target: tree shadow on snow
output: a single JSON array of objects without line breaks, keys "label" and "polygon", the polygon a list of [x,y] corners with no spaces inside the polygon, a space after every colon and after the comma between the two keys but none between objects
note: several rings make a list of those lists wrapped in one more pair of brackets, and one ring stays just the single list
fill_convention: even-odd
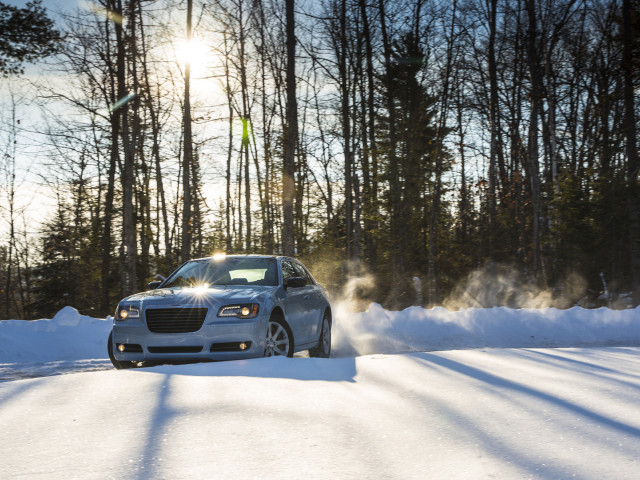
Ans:
[{"label": "tree shadow on snow", "polygon": [[521,383],[517,383],[505,378],[492,374],[488,372],[435,354],[422,353],[411,355],[425,362],[437,365],[463,375],[502,389],[507,389],[521,393],[555,405],[573,414],[600,425],[604,426],[633,437],[640,438],[640,429],[600,414],[558,397],[554,396]]}]

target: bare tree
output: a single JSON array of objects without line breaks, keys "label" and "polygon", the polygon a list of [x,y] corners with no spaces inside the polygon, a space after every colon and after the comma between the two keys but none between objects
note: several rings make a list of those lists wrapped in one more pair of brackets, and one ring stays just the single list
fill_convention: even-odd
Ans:
[{"label": "bare tree", "polygon": [[282,208],[283,212],[282,243],[283,254],[291,256],[295,253],[294,246],[294,232],[293,205],[295,189],[294,177],[295,173],[295,154],[298,138],[297,100],[296,95],[296,44],[295,31],[294,0],[286,0],[286,34],[287,56],[286,79],[286,119],[283,164],[282,183]]},{"label": "bare tree", "polygon": [[[192,228],[192,196],[191,175],[193,159],[193,151],[190,84],[191,80],[191,66],[190,61],[188,58],[185,63],[184,80],[183,123],[184,140],[183,149],[182,177],[183,195],[181,261],[183,262],[189,259],[191,254]],[[187,0],[186,35],[187,44],[191,43],[193,32],[192,22],[193,10],[193,0]]]}]

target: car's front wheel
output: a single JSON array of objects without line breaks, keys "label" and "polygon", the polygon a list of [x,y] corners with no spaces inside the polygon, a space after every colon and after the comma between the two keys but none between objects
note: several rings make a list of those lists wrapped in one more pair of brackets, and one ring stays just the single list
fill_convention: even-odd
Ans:
[{"label": "car's front wheel", "polygon": [[111,361],[113,365],[116,369],[122,369],[133,368],[137,366],[136,362],[126,361],[120,361],[115,358],[113,351],[113,335],[111,331],[108,340],[108,354]]},{"label": "car's front wheel", "polygon": [[317,347],[309,350],[309,355],[312,357],[316,357],[327,358],[330,356],[331,348],[331,324],[329,311],[325,311],[322,324],[322,328],[319,339]]},{"label": "car's front wheel", "polygon": [[281,316],[277,314],[274,314],[269,321],[267,332],[265,350],[265,357],[276,356],[283,356],[292,357],[294,348],[293,345],[293,337],[288,327]]}]

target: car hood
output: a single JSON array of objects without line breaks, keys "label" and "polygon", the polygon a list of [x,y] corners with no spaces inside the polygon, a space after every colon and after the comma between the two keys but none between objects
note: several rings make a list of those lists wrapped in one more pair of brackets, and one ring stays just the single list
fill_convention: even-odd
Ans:
[{"label": "car hood", "polygon": [[242,287],[234,286],[226,287],[222,286],[220,287],[203,289],[197,288],[164,288],[143,292],[127,297],[124,301],[131,302],[139,301],[147,306],[154,305],[162,306],[160,305],[174,306],[204,304],[212,304],[221,305],[230,303],[259,302],[269,293],[278,287]]}]

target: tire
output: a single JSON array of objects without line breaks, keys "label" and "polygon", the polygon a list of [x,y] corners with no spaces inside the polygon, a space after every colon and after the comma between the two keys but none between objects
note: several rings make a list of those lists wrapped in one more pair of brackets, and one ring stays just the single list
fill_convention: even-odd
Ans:
[{"label": "tire", "polygon": [[285,322],[282,316],[278,314],[273,314],[269,321],[266,338],[265,350],[264,357],[277,356],[283,356],[292,357],[294,352],[294,347],[293,336],[289,327]]},{"label": "tire", "polygon": [[329,311],[327,310],[324,314],[320,336],[318,340],[318,345],[314,348],[309,350],[309,355],[312,357],[328,358],[330,356],[331,348],[331,324]]},{"label": "tire", "polygon": [[137,362],[124,361],[120,361],[115,358],[113,351],[113,345],[112,332],[111,332],[108,339],[108,352],[109,358],[113,365],[117,370],[124,369],[133,368],[137,366]]}]

